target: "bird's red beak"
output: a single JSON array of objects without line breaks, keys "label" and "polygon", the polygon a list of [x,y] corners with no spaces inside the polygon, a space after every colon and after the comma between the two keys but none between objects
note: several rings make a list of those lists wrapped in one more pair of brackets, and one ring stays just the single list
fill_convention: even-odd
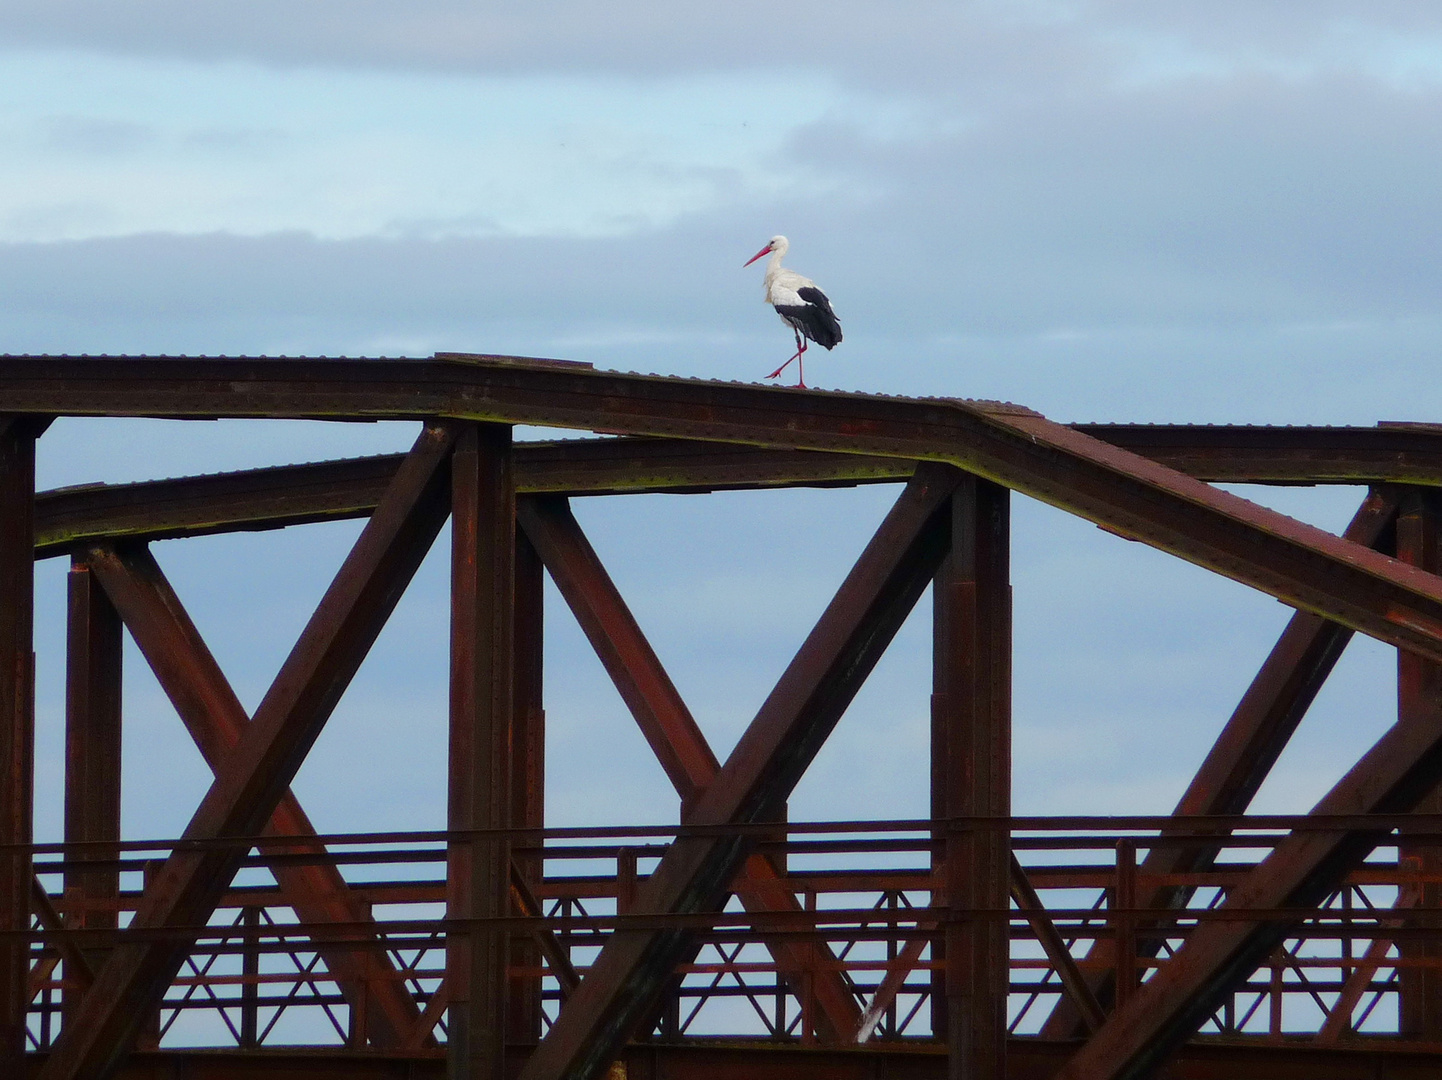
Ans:
[{"label": "bird's red beak", "polygon": [[759,252],[746,262],[743,266],[748,266],[769,253],[771,249],[769,243],[767,246],[762,248]]}]

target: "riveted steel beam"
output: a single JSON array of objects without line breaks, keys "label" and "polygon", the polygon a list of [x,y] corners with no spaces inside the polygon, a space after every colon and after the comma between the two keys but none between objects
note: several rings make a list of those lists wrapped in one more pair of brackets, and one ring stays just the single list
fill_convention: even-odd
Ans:
[{"label": "riveted steel beam", "polygon": [[[37,558],[63,554],[76,544],[95,539],[164,539],[236,531],[274,529],[292,525],[369,516],[404,455],[397,454],[124,484],[96,484],[39,493],[36,504]],[[587,495],[702,492],[739,489],[845,485],[904,481],[914,470],[914,463],[899,459],[778,450],[675,439],[605,438],[517,444],[514,451],[516,484],[518,492]]]},{"label": "riveted steel beam", "polygon": [[373,419],[442,416],[704,440],[795,450],[819,450],[950,463],[1217,572],[1390,643],[1442,661],[1442,581],[1090,436],[1015,406],[944,399],[904,399],[597,372],[581,366],[482,356],[448,356],[427,360],[374,360],[10,357],[0,372],[0,396],[16,411],[73,415],[222,416]]},{"label": "riveted steel beam", "polygon": [[1295,484],[1331,483],[1369,485],[1389,482],[1435,486],[1442,482],[1442,425],[1383,423],[1373,427],[1105,424],[1073,424],[1076,430],[1127,449],[1200,479],[1219,482]]},{"label": "riveted steel beam", "polygon": [[[455,435],[449,426],[427,426],[343,565],[185,831],[186,840],[255,836],[269,820],[298,768],[437,535],[449,512],[449,458]],[[118,944],[77,1009],[76,1022],[65,1028],[41,1071],[42,1080],[99,1080],[110,1075],[126,1054],[144,1018],[160,1000],[188,950],[185,942],[167,938]],[[147,890],[130,926],[147,929],[204,925],[250,845],[240,842],[233,847],[178,850],[166,861]]]},{"label": "riveted steel beam", "polygon": [[521,500],[518,511],[521,524],[611,678],[684,805],[689,804],[713,781],[721,766],[680,695],[562,497],[533,497]]},{"label": "riveted steel beam", "polygon": [[[67,580],[66,719],[64,810],[65,841],[86,845],[71,853],[64,879],[66,896],[103,903],[118,900],[121,878],[116,867],[102,865],[115,859],[118,853],[101,845],[120,840],[122,732],[121,700],[123,631],[120,617],[89,566],[79,559],[73,561]],[[79,929],[115,929],[119,923],[115,911],[93,910],[84,912],[75,923]],[[63,1000],[66,1011],[72,1013],[81,995],[79,986],[65,988]],[[87,959],[87,968],[95,969],[103,957],[98,952]],[[86,870],[87,861],[103,864]]]},{"label": "riveted steel beam", "polygon": [[[510,428],[504,426],[467,424],[460,430],[452,463],[451,652],[448,829],[471,835],[451,840],[447,848],[447,917],[458,920],[497,920],[510,914],[511,843],[504,831],[512,825],[512,776],[511,737],[514,721],[514,583],[516,523]],[[508,965],[511,937],[503,930],[482,927],[448,934],[445,983],[449,994],[447,1051],[450,1080],[504,1080]]]},{"label": "riveted steel beam", "polygon": [[[380,456],[124,484],[94,484],[37,493],[36,507],[37,558],[65,554],[73,544],[94,539],[162,539],[362,517],[370,514],[403,455]],[[624,437],[515,444],[515,469],[517,492],[579,496],[654,492],[677,493],[800,486],[826,486],[905,481],[915,469],[906,459],[771,449],[679,439]],[[1243,483],[1442,483],[1442,431],[1402,432],[1395,428],[1271,428],[1079,424],[1072,427],[1198,478]]]},{"label": "riveted steel beam", "polygon": [[[530,541],[517,525],[515,538],[513,680],[510,799],[512,826],[525,829],[542,828],[545,823],[545,718],[543,692],[545,567]],[[508,989],[508,1040],[513,1043],[534,1043],[544,1032],[541,977],[529,975],[512,975]],[[536,971],[543,956],[564,987],[566,980],[557,965],[562,956],[570,964],[549,930],[536,935],[521,933],[512,936],[509,966],[512,971]],[[539,907],[528,907],[525,902],[544,884],[544,860],[537,850],[512,850],[512,902],[521,913],[540,915]]]},{"label": "riveted steel beam", "polygon": [[938,829],[939,848],[933,856],[934,899],[943,931],[933,947],[934,958],[945,962],[932,973],[933,1028],[949,1042],[951,1080],[1005,1080],[1006,1070],[1009,927],[999,918],[969,918],[967,913],[1006,911],[1010,894],[1011,688],[1010,492],[1004,487],[966,475],[951,495],[948,522],[949,551],[933,582],[933,684],[931,702],[931,815],[940,822],[961,817],[998,824]]},{"label": "riveted steel beam", "polygon": [[[1397,943],[1402,965],[1399,970],[1399,1034],[1418,1041],[1442,1041],[1442,971],[1437,966],[1442,960],[1442,950],[1435,934],[1424,940],[1401,934]],[[1442,492],[1414,488],[1401,498],[1396,525],[1396,553],[1401,560],[1435,575],[1442,568]],[[1442,849],[1438,848],[1434,828],[1399,829],[1398,862],[1424,879],[1413,888],[1399,891],[1412,894],[1409,915],[1412,926],[1431,927],[1442,904],[1442,886],[1437,881],[1442,872]],[[1438,723],[1437,714],[1442,713],[1442,665],[1399,649],[1397,653],[1397,715],[1399,724]],[[1434,787],[1415,808],[1422,814],[1442,813],[1442,789]]]}]

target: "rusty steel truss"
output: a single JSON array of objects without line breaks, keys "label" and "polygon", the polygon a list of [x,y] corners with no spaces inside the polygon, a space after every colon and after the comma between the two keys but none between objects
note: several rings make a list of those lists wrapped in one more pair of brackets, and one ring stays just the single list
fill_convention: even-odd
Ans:
[{"label": "rusty steel truss", "polygon": [[[895,398],[599,372],[584,364],[442,353],[430,359],[3,357],[0,373],[0,1076],[45,1080],[438,1077],[468,1080],[864,1078],[1432,1077],[1442,1063],[1442,428],[1060,425],[1024,408],[994,402]],[[1011,815],[1010,493],[1014,490],[1274,596],[1297,610],[1170,817],[1025,819]],[[896,484],[896,501],[728,758],[718,759],[571,512],[572,497],[865,484]],[[449,812],[445,832],[319,836],[289,785],[445,522],[451,521]],[[147,546],[154,540],[364,518],[361,534],[256,710],[246,711]],[[178,479],[35,492],[35,444],[57,416],[413,420],[422,427],[409,453]],[[550,576],[681,798],[673,827],[548,830],[544,812],[542,585]],[[930,817],[920,821],[788,822],[788,796],[927,587],[934,598]],[[1356,631],[1398,648],[1398,720],[1306,816],[1247,816],[1248,806]],[[166,842],[123,840],[120,830],[121,644],[129,632],[215,777],[182,836]],[[33,843],[33,562],[69,556],[64,844]],[[1215,488],[1214,482],[1365,485],[1369,493],[1340,537]],[[175,1049],[171,1025],[203,1014],[217,1034],[210,1047]],[[516,424],[585,430],[601,437],[513,443]],[[276,1022],[303,1014],[312,1045],[275,1045]]]}]

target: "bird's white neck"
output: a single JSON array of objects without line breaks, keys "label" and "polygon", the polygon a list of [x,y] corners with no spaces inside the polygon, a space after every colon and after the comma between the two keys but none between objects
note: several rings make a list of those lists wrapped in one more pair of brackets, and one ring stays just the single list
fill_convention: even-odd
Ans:
[{"label": "bird's white neck", "polygon": [[780,273],[782,269],[781,262],[786,250],[785,248],[779,248],[772,252],[767,262],[766,267],[765,277],[768,281]]}]

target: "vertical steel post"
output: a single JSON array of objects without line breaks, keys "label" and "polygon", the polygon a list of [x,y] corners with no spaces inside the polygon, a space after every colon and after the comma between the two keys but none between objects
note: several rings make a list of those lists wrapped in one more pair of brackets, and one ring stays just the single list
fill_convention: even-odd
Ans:
[{"label": "vertical steel post", "polygon": [[[76,557],[68,575],[68,593],[64,834],[66,842],[86,845],[67,852],[66,895],[87,904],[117,902],[119,895],[119,872],[115,867],[87,869],[83,864],[117,859],[118,851],[100,845],[120,840],[121,782],[121,751],[122,622],[88,563]],[[71,923],[78,928],[112,930],[118,926],[117,910],[86,910]],[[68,985],[62,997],[67,1020],[79,1002],[79,989]],[[89,955],[92,970],[100,970],[104,954],[98,950]]]},{"label": "vertical steel post", "polygon": [[513,720],[515,503],[510,427],[474,423],[461,433],[452,456],[452,604],[449,829],[464,834],[453,839],[448,852],[448,918],[478,922],[450,934],[447,951],[449,1080],[504,1080],[506,978],[509,934],[488,922],[509,914],[510,842],[502,831],[510,825],[512,763],[510,741]]},{"label": "vertical steel post", "polygon": [[258,980],[260,947],[258,937],[261,909],[254,905],[248,905],[242,909],[241,924],[245,933],[242,948],[242,975],[245,980],[241,987],[240,1027],[238,1044],[241,1049],[254,1049],[258,1047],[259,1019],[258,1011],[260,988]]},{"label": "vertical steel post", "polygon": [[1138,948],[1135,911],[1137,904],[1136,871],[1136,845],[1134,840],[1123,838],[1116,843],[1116,880],[1112,895],[1112,910],[1116,957],[1115,974],[1115,1004],[1119,1009],[1130,999],[1138,981]]},{"label": "vertical steel post", "polygon": [[618,915],[630,914],[634,908],[637,884],[638,859],[636,849],[623,847],[618,850],[616,860],[617,865],[616,882],[616,909]]},{"label": "vertical steel post", "polygon": [[[158,1006],[150,1010],[142,1024],[136,1038],[136,1050],[154,1050],[159,1048],[162,1029],[160,1007]],[[143,869],[142,890],[147,891],[151,889],[163,865],[163,860],[146,860]]]},{"label": "vertical steel post", "polygon": [[0,1076],[24,1076],[25,1030],[28,1001],[29,945],[24,936],[30,928],[30,894],[33,872],[31,855],[26,846],[32,842],[33,806],[33,620],[35,426],[26,418],[0,419],[0,844],[7,845],[0,853],[0,932],[0,1010]]},{"label": "vertical steel post", "polygon": [[1285,978],[1285,952],[1279,947],[1270,954],[1269,1025],[1269,1041],[1275,1044],[1282,1042],[1283,1033]]},{"label": "vertical steel post", "polygon": [[[518,527],[515,544],[514,633],[514,687],[511,742],[511,822],[518,828],[537,829],[544,827],[545,723],[543,703],[544,599],[545,570],[538,552]],[[508,990],[508,1041],[519,1044],[536,1044],[542,1035],[542,979],[534,975],[519,975],[511,979]],[[510,965],[518,971],[538,971],[543,955],[534,935],[522,932],[511,936]],[[539,893],[544,877],[543,859],[539,851],[523,851],[512,855],[517,871],[534,893]],[[527,841],[527,846],[539,846],[539,841]]]},{"label": "vertical steel post", "polygon": [[[809,971],[802,976],[799,998],[801,1042],[803,1046],[815,1046],[817,1042],[817,1013],[814,977]],[[804,896],[804,909],[814,916],[817,910],[818,895],[814,889],[808,889]]]},{"label": "vertical steel post", "polygon": [[[1435,924],[1427,917],[1412,924],[1434,930],[1427,940],[1401,935],[1398,944],[1400,958],[1420,965],[1399,970],[1400,1035],[1419,1040],[1442,1041],[1442,969],[1432,965],[1442,964],[1442,945],[1435,939]],[[1435,574],[1442,570],[1442,497],[1429,489],[1416,489],[1406,496],[1399,510],[1397,525],[1397,559]],[[1399,648],[1398,653],[1398,723],[1419,723],[1442,708],[1442,666]],[[1434,877],[1442,873],[1442,852],[1435,844],[1406,841],[1404,831],[1398,854],[1404,867]],[[1424,881],[1413,891],[1414,905],[1402,918],[1424,911],[1433,918],[1442,906],[1442,886]],[[1434,814],[1442,812],[1442,789],[1436,789],[1420,802],[1416,812]],[[1435,834],[1433,826],[1418,831]]]},{"label": "vertical steel post", "polygon": [[934,580],[934,663],[932,709],[932,811],[935,818],[973,818],[973,824],[946,829],[932,868],[946,904],[937,975],[933,979],[933,1027],[949,1044],[949,1080],[1003,1080],[1006,1074],[1007,998],[1009,979],[1008,929],[1010,850],[1006,820],[1010,814],[1011,600],[1009,577],[1009,491],[985,480],[967,476],[951,496],[949,552]]}]

